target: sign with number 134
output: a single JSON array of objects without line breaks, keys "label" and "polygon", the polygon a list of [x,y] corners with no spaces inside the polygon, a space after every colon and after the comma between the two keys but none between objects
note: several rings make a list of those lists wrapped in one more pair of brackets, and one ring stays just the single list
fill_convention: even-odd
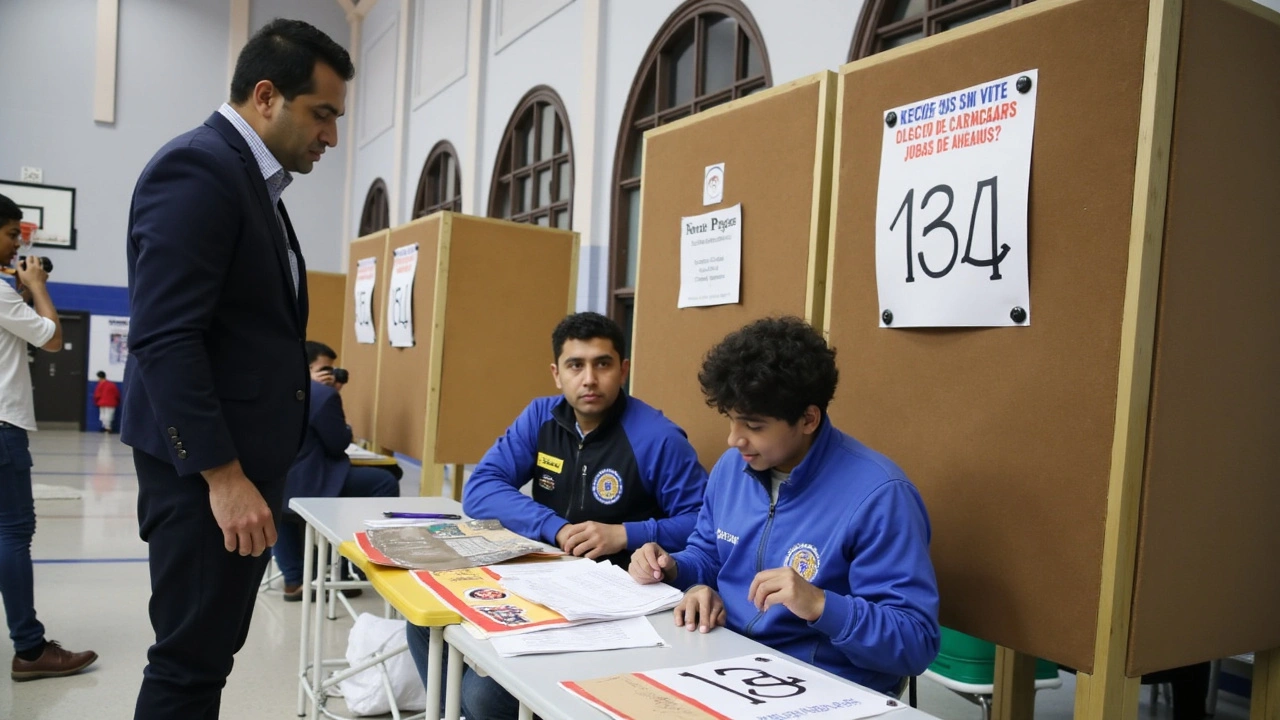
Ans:
[{"label": "sign with number 134", "polygon": [[881,327],[1017,326],[1030,324],[1027,214],[1030,161],[1033,142],[1038,73],[1033,69],[983,84],[888,110],[883,115],[883,138],[876,221],[876,265]]}]

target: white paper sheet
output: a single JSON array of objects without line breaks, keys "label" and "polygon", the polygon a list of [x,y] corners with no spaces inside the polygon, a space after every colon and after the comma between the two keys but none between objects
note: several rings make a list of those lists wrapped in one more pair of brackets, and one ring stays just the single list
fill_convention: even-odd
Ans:
[{"label": "white paper sheet", "polygon": [[511,657],[519,655],[576,652],[646,647],[662,647],[667,645],[646,617],[640,617],[546,630],[539,632],[492,638],[492,645],[501,657]]},{"label": "white paper sheet", "polygon": [[1028,193],[1038,82],[1037,70],[1030,70],[965,89],[887,110],[880,123],[883,134],[876,220],[876,269],[880,327],[1017,326],[1030,324],[1028,261]]},{"label": "white paper sheet", "polygon": [[354,287],[355,331],[357,342],[361,344],[374,344],[376,335],[373,321],[372,308],[372,301],[375,291],[377,272],[377,257],[362,258],[357,261],[356,280]]},{"label": "white paper sheet", "polygon": [[529,600],[552,608],[571,621],[594,619],[616,619],[641,616],[674,607],[683,595],[680,591],[665,584],[640,585],[623,570],[608,563],[545,563],[537,566],[539,571],[521,571],[517,574],[505,573],[502,567],[494,568],[500,576],[500,584],[506,589]]},{"label": "white paper sheet", "polygon": [[413,304],[413,289],[418,257],[418,246],[416,243],[395,249],[387,305],[387,320],[388,336],[393,347],[412,347],[414,343],[412,308]]},{"label": "white paper sheet", "polygon": [[742,242],[742,204],[736,204],[728,208],[681,219],[681,254],[680,258],[681,280],[678,301],[678,308],[734,304],[740,301]]}]

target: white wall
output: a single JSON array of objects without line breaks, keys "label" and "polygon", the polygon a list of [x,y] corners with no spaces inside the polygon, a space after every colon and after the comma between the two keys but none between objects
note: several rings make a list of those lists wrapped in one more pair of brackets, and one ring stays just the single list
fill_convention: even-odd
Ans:
[{"label": "white wall", "polygon": [[[570,139],[574,141],[575,163],[585,159],[577,144],[576,130],[581,108],[582,2],[575,2],[557,10],[505,47],[497,48],[492,35],[485,84],[484,113],[480,152],[480,173],[483,196],[477,204],[478,208],[488,209],[494,167],[504,131],[522,97],[535,86],[546,85],[553,89],[563,101],[567,115]],[[492,12],[490,27],[491,34],[498,14]]]},{"label": "white wall", "polygon": [[[158,148],[173,137],[201,124],[228,96],[229,0],[121,0],[119,16],[115,123],[102,125],[93,121],[96,4],[87,0],[3,0],[0,4],[0,46],[16,71],[6,74],[0,113],[0,179],[17,180],[21,166],[41,167],[46,184],[76,187],[76,250],[40,249],[55,261],[54,281],[92,285],[123,286],[127,284],[125,253],[128,208],[136,178]],[[313,173],[291,186],[285,197],[311,269],[338,271],[344,235],[340,229],[345,152],[329,152]],[[344,14],[333,0],[251,0],[250,33],[278,15],[311,21],[345,46],[350,36]]]},{"label": "white wall", "polygon": [[[312,172],[304,176],[296,176],[283,198],[290,212],[290,218],[302,247],[308,269],[330,272],[346,272],[342,260],[342,247],[347,239],[342,227],[342,202],[346,172],[346,125],[354,107],[353,98],[349,92],[346,101],[347,116],[338,121],[339,146],[328,150]],[[282,16],[312,23],[349,51],[350,30],[343,11],[335,0],[250,0],[249,36],[274,19]],[[218,0],[214,5],[224,4],[227,0]],[[360,69],[357,60],[357,79]]]},{"label": "white wall", "polygon": [[202,123],[225,97],[228,11],[224,4],[199,0],[128,0],[120,3],[116,122],[111,125],[93,123],[96,4],[82,0],[5,0],[0,3],[0,47],[4,47],[8,69],[0,111],[0,178],[17,181],[21,165],[41,167],[46,184],[76,187],[76,250],[39,249],[54,259],[54,281],[94,285],[123,286],[127,284],[125,254],[127,215],[134,181],[154,152],[169,139]]},{"label": "white wall", "polygon": [[[400,2],[396,0],[380,0],[362,22],[360,56],[356,58],[357,85],[355,97],[349,100],[356,127],[354,167],[349,228],[347,232],[348,241],[357,236],[364,199],[373,181],[380,177],[392,188],[398,180],[393,177],[395,144],[394,131],[394,104],[396,61],[399,51]],[[391,216],[393,225],[404,220],[393,206]]]}]

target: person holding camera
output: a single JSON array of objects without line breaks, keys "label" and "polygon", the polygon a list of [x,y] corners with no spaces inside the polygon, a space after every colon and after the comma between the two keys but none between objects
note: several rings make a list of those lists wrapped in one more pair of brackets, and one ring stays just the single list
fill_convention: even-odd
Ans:
[{"label": "person holding camera", "polygon": [[309,421],[303,444],[286,476],[284,509],[277,524],[277,542],[273,549],[277,565],[284,577],[284,601],[293,602],[302,600],[303,572],[303,529],[298,516],[287,508],[292,497],[399,497],[398,479],[388,470],[378,467],[353,467],[345,453],[352,439],[352,430],[346,422],[339,391],[348,379],[347,371],[336,367],[336,352],[322,342],[306,341],[305,347],[311,378]]},{"label": "person holding camera", "polygon": [[[11,678],[20,681],[78,673],[98,659],[93,651],[71,652],[46,638],[34,606],[34,580],[30,548],[36,525],[31,473],[32,462],[27,433],[36,429],[32,385],[27,354],[27,343],[55,353],[62,348],[62,328],[46,286],[47,274],[39,258],[27,257],[17,262],[15,271],[11,268],[20,246],[21,209],[11,199],[0,194],[0,267],[17,275],[17,289],[0,282],[0,590],[14,651]],[[35,307],[27,305],[24,299],[28,297]]]}]

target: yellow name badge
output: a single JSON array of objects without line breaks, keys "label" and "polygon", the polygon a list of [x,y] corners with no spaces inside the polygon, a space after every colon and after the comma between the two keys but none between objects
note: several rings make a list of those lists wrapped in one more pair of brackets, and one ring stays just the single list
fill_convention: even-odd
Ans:
[{"label": "yellow name badge", "polygon": [[557,473],[561,472],[563,467],[563,460],[553,457],[539,451],[537,458],[537,466]]}]

